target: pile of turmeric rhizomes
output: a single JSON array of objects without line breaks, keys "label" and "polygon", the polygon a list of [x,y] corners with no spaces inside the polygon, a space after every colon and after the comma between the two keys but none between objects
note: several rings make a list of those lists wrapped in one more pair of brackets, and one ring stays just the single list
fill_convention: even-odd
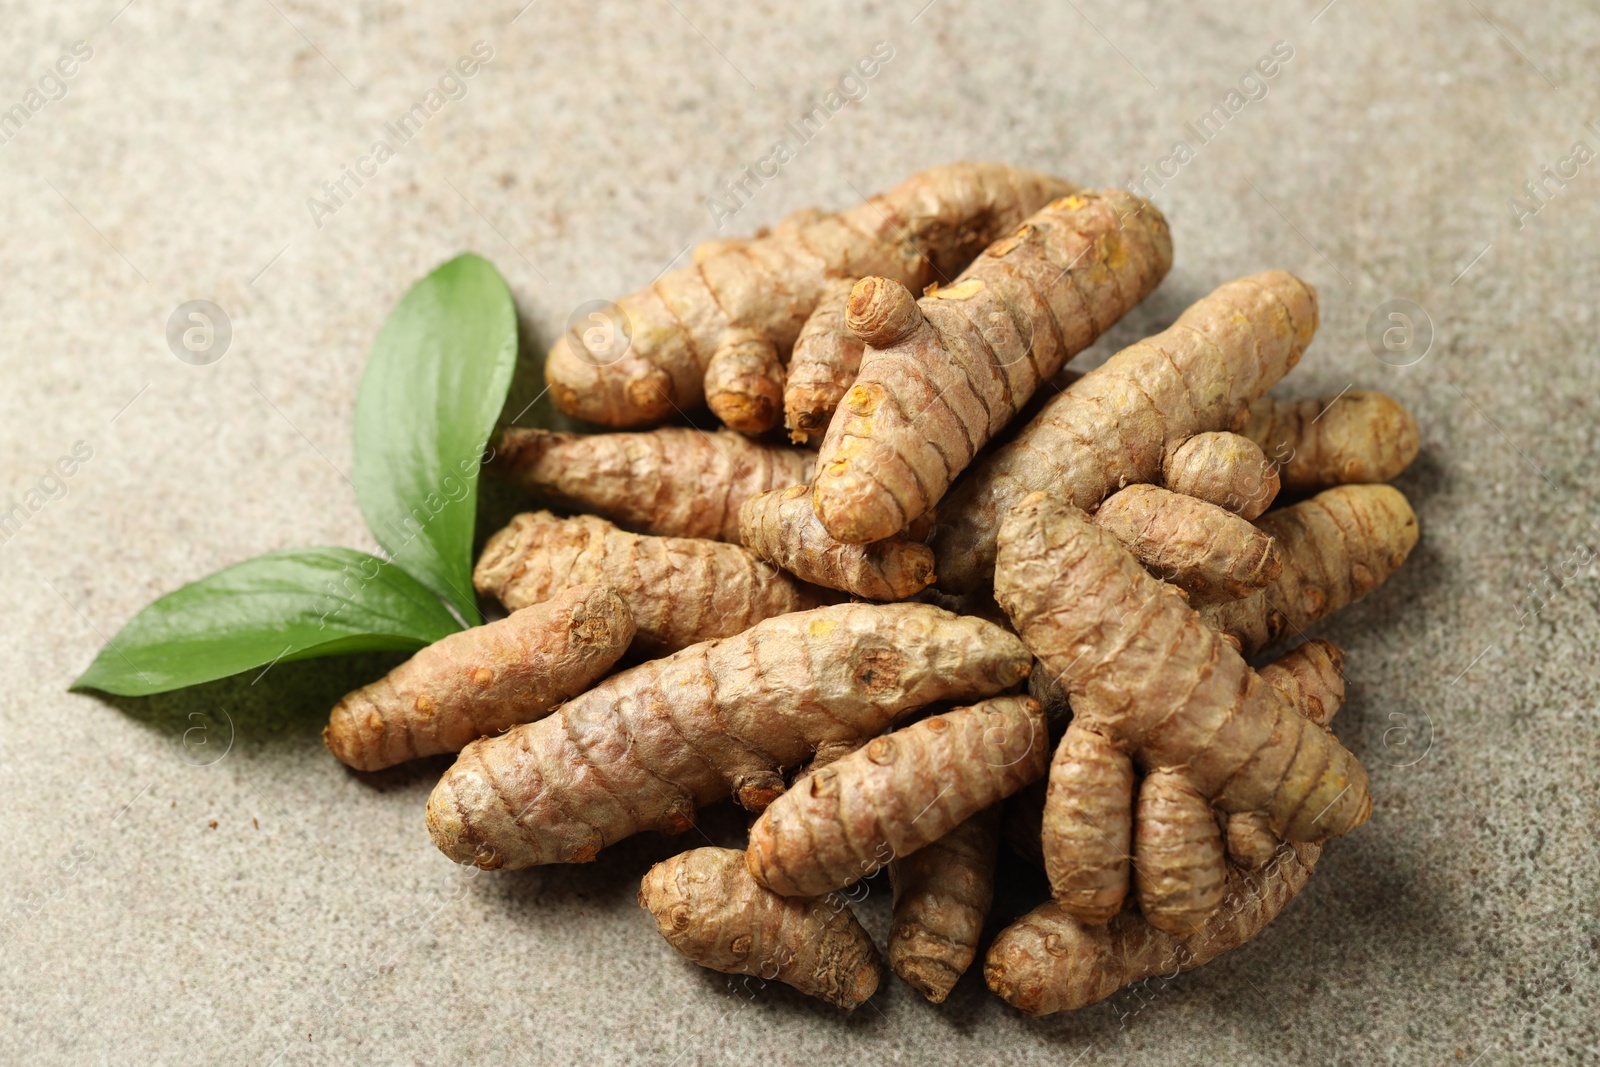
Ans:
[{"label": "pile of turmeric rhizomes", "polygon": [[[803,211],[755,238],[700,247],[693,262],[618,303],[632,345],[601,360],[576,332],[557,341],[545,370],[560,408],[623,432],[583,435],[508,427],[498,437],[490,469],[556,510],[521,514],[485,546],[474,584],[511,614],[443,640],[339,703],[324,736],[338,758],[367,771],[428,754],[460,751],[426,807],[429,833],[448,857],[490,869],[585,861],[630,834],[692,828],[698,808],[730,797],[756,815],[745,851],[697,847],[653,867],[638,896],[672,946],[707,968],[777,979],[846,1009],[866,1001],[881,983],[880,953],[840,891],[888,866],[894,890],[889,966],[933,1002],[942,1001],[978,954],[1001,841],[1045,869],[1053,898],[1006,927],[988,947],[983,977],[1006,1002],[1035,1015],[1084,1006],[1146,976],[1195,967],[1260,931],[1303,886],[1326,840],[1361,825],[1371,808],[1364,769],[1327,728],[1344,695],[1341,650],[1304,630],[1387,579],[1417,542],[1416,517],[1389,481],[1417,455],[1418,428],[1396,401],[1353,389],[1327,400],[1278,401],[1265,395],[1301,358],[1319,322],[1316,291],[1279,270],[1227,281],[1159,332],[1076,377],[1062,368],[1157,286],[1172,264],[1168,223],[1152,203],[1122,190],[1089,191],[1002,164],[937,167],[842,215]],[[713,433],[660,423],[704,404],[732,427]],[[769,439],[781,418],[796,446]],[[1257,670],[1247,660],[1292,643]],[[1268,510],[1282,490],[1298,502]]]}]

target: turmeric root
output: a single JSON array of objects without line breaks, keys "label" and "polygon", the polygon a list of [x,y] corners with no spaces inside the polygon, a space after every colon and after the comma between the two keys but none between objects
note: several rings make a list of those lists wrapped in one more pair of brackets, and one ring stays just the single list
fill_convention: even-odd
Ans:
[{"label": "turmeric root", "polygon": [[1343,671],[1344,652],[1336,645],[1324,639],[1314,639],[1302,644],[1259,671],[1262,680],[1282,694],[1298,712],[1317,725],[1326,727],[1344,701],[1346,692]]},{"label": "turmeric root", "polygon": [[1187,309],[1170,329],[1120,351],[1049,402],[1034,420],[972,470],[940,505],[940,526],[930,544],[941,563],[939,585],[948,592],[966,592],[984,585],[993,571],[996,534],[1007,511],[1029,493],[1045,489],[1088,511],[1123,485],[1160,482],[1165,458],[1195,434],[1228,428],[1248,404],[1294,366],[1309,343],[1317,325],[1317,301],[1312,287],[1284,272],[1269,272],[1230,281]]},{"label": "turmeric root", "polygon": [[737,331],[730,334],[713,353],[706,367],[704,382],[707,406],[730,429],[748,434],[763,433],[777,425],[781,414],[785,384],[784,366],[773,343],[754,331]]},{"label": "turmeric root", "polygon": [[769,618],[734,637],[705,642],[612,676],[540,722],[468,746],[431,794],[426,813],[432,840],[451,858],[491,869],[591,860],[602,847],[645,829],[680,832],[693,825],[695,808],[732,794],[748,809],[760,811],[783,789],[782,769],[798,765],[820,747],[879,733],[907,712],[942,699],[983,697],[1025,679],[1032,661],[1016,637],[990,623],[914,603],[883,605],[843,604]]},{"label": "turmeric root", "polygon": [[841,897],[813,900],[782,897],[761,887],[750,876],[742,851],[704,846],[652,866],[642,880],[637,902],[655,918],[659,932],[674,948],[695,963],[721,972],[781,981],[807,994],[849,1011],[870,998],[878,987],[882,967],[874,944]]},{"label": "turmeric root", "polygon": [[1067,196],[1038,211],[1010,236],[990,246],[956,281],[917,301],[904,285],[888,278],[866,277],[855,286],[846,311],[850,327],[867,344],[857,381],[846,394],[823,440],[814,484],[816,514],[836,539],[857,544],[890,537],[935,504],[980,448],[1018,413],[1041,384],[1156,287],[1171,265],[1171,239],[1165,220],[1154,206],[1131,193],[1115,190]]},{"label": "turmeric root", "polygon": [[[1118,763],[1095,794],[1063,817],[1076,827],[1056,839],[1068,854],[1051,856],[1052,789],[1045,813],[1047,866],[1059,873],[1076,869],[1078,856],[1097,870],[1104,867],[1108,851],[1084,846],[1101,826],[1124,826],[1126,805],[1118,786],[1132,773],[1112,752],[1130,757],[1146,774],[1143,789],[1161,788],[1151,800],[1162,808],[1153,849],[1143,851],[1135,834],[1140,904],[1151,924],[1180,933],[1192,927],[1215,894],[1221,841],[1199,836],[1198,799],[1226,812],[1262,812],[1274,833],[1288,841],[1320,840],[1346,832],[1364,821],[1371,808],[1365,772],[1353,756],[1320,727],[1306,720],[1173,590],[1148,574],[1128,552],[1073,505],[1034,493],[1012,511],[1000,531],[995,594],[1026,644],[1067,690],[1076,714],[1067,734],[1095,734],[1108,762]],[[1090,922],[1102,921],[1106,908],[1083,906],[1077,879],[1056,877],[1052,886],[1061,905]],[[1113,874],[1096,877],[1100,891],[1090,903],[1108,902],[1119,887]],[[1070,752],[1051,767],[1052,785],[1063,771]],[[1190,791],[1179,797],[1173,778]],[[1167,848],[1174,834],[1184,843]]]},{"label": "turmeric root", "polygon": [[1266,511],[1278,494],[1281,482],[1277,464],[1269,461],[1255,441],[1232,432],[1214,431],[1197,434],[1178,446],[1164,462],[1162,483],[1170,490],[1214,504],[1252,521]]},{"label": "turmeric root", "polygon": [[1276,541],[1283,566],[1280,575],[1266,587],[1244,599],[1202,608],[1202,615],[1210,625],[1238,640],[1247,657],[1287,636],[1299,633],[1313,622],[1352,603],[1386,580],[1404,561],[1419,538],[1416,517],[1402,493],[1388,485],[1349,485],[1332,488],[1300,503],[1269,512],[1257,524]]},{"label": "turmeric root", "polygon": [[1133,797],[1137,786],[1131,758],[1109,738],[1077,722],[1070,724],[1052,759],[1039,825],[1043,863],[1055,900],[1088,923],[1104,923],[1122,909],[1128,889],[1132,849]]},{"label": "turmeric root", "polygon": [[1112,534],[1154,574],[1186,591],[1193,605],[1235,600],[1252,594],[1278,576],[1282,568],[1272,538],[1242,518],[1215,505],[1152,485],[1131,485],[1108,498],[1093,516],[1096,525]]},{"label": "turmeric root", "polygon": [[555,404],[565,413],[618,428],[653,425],[702,404],[707,364],[732,335],[759,334],[784,357],[831,280],[881,274],[917,288],[950,276],[988,244],[1051,199],[1072,191],[1072,186],[1045,175],[999,164],[961,163],[926,170],[889,191],[838,215],[801,211],[770,234],[749,241],[721,242],[697,254],[693,265],[666,273],[646,288],[620,300],[618,308],[630,325],[631,345],[619,360],[601,360],[588,351],[576,330],[557,340],[546,361],[546,378]]},{"label": "turmeric root", "polygon": [[626,603],[606,585],[569,588],[542,605],[515,612],[504,619],[453,634],[423,649],[384,677],[345,696],[334,708],[322,737],[331,753],[357,770],[374,771],[422,756],[458,751],[470,741],[546,715],[550,709],[582,691],[612,667],[628,647],[636,629]]},{"label": "turmeric root", "polygon": [[785,422],[792,441],[803,445],[823,434],[840,400],[856,378],[865,344],[849,330],[846,318],[846,306],[856,278],[835,280],[824,289],[816,307],[802,328],[794,346],[787,370],[784,392]]},{"label": "turmeric root", "polygon": [[1221,826],[1207,798],[1199,793],[1181,771],[1153,770],[1140,781],[1134,814],[1133,883],[1141,914],[1150,925],[1171,933],[1187,933],[1201,927],[1223,900],[1226,878],[1225,849]]},{"label": "turmeric root", "polygon": [[1127,985],[1151,977],[1193,969],[1246,942],[1274,919],[1304,886],[1322,850],[1319,844],[1300,843],[1281,850],[1264,870],[1252,873],[1231,866],[1222,904],[1199,929],[1180,937],[1161,931],[1135,911],[1123,911],[1105,925],[1091,925],[1075,917],[1058,902],[1047,903],[1019,919],[996,938],[987,954],[984,973],[988,987],[1013,1007],[1034,1016],[1080,1008],[1104,999]]},{"label": "turmeric root", "polygon": [[[1104,737],[1070,725],[1052,763],[1047,789],[1055,794],[1045,818],[1047,790],[1042,782],[1012,798],[1005,827],[1006,838],[1020,856],[1045,867],[1058,901],[1089,924],[1106,922],[1124,906],[1136,823],[1144,817],[1133,810],[1129,799],[1136,787],[1132,762]],[[1343,699],[1342,652],[1329,642],[1314,639],[1260,670],[1261,680],[1278,691],[1299,712],[1315,724],[1325,727]],[[1236,812],[1226,818],[1227,855],[1251,870],[1263,866],[1281,845],[1264,813]],[[1036,667],[1029,677],[1029,691],[1049,710],[1053,703],[1064,707],[1057,717],[1069,718],[1065,696],[1047,668]],[[1147,843],[1154,839],[1147,833],[1140,836]]]},{"label": "turmeric root", "polygon": [[821,769],[773,801],[751,828],[746,859],[757,882],[783,895],[816,896],[845,887],[901,857],[908,856],[1043,774],[1049,757],[1043,718],[1037,703],[1027,696],[997,697],[969,707],[930,717],[898,731],[874,739],[861,749]]},{"label": "turmeric root", "polygon": [[[1105,922],[1124,905],[1135,820],[1128,798],[1135,787],[1131,763],[1099,735],[1068,727],[1068,736],[1058,748],[1047,787],[1057,792],[1047,830],[1045,820],[1046,782],[1037,783],[1013,797],[1007,808],[1006,839],[1023,858],[1046,868],[1059,899],[1087,922]],[[1314,639],[1259,670],[1260,678],[1282,694],[1297,711],[1319,726],[1326,726],[1343,700],[1342,652],[1330,642]],[[1259,869],[1282,845],[1261,812],[1240,812],[1227,816],[1227,850],[1230,857],[1250,869]],[[1047,669],[1036,667],[1029,677],[1029,691],[1049,709],[1051,701],[1066,702]],[[1051,838],[1047,865],[1041,839],[1048,834]],[[1092,812],[1095,822],[1090,826],[1085,815]],[[1061,840],[1078,833],[1080,841]]]},{"label": "turmeric root", "polygon": [[[1280,692],[1298,712],[1317,725],[1326,727],[1344,700],[1345,688],[1342,672],[1343,652],[1330,642],[1318,639],[1307,642],[1260,670],[1262,680]],[[1229,814],[1226,825],[1226,844],[1230,859],[1249,870],[1259,869],[1272,859],[1282,843],[1271,830],[1264,816],[1256,811]]]},{"label": "turmeric root", "polygon": [[1282,466],[1281,481],[1291,493],[1311,493],[1342,484],[1387,482],[1406,468],[1417,456],[1421,440],[1415,419],[1400,403],[1380,392],[1349,390],[1331,398],[1286,400],[1264,397],[1252,402],[1243,433]]},{"label": "turmeric root", "polygon": [[741,507],[741,537],[745,545],[758,556],[810,583],[876,600],[904,600],[931,584],[935,579],[934,555],[926,546],[899,536],[866,545],[846,544],[832,539],[812,511],[810,487],[797,485],[781,491],[771,491],[747,500]]},{"label": "turmeric root", "polygon": [[979,939],[992,902],[1001,809],[997,804],[969,818],[947,834],[914,853],[890,862],[889,871],[893,892],[893,914],[887,955],[892,970],[934,1003],[941,1003],[975,958]]},{"label": "turmeric root", "polygon": [[1283,843],[1272,831],[1265,816],[1258,812],[1242,812],[1228,815],[1224,827],[1224,836],[1227,855],[1230,861],[1247,870],[1258,870],[1271,860]]},{"label": "turmeric root", "polygon": [[642,433],[577,434],[508,427],[500,437],[488,470],[555,506],[602,515],[633,531],[661,536],[702,537],[737,543],[739,506],[751,496],[810,480],[813,456],[808,450],[761,444],[735,432],[669,428]]},{"label": "turmeric root", "polygon": [[765,618],[819,606],[838,598],[794,579],[739,546],[696,538],[652,537],[627,532],[602,519],[585,515],[563,520],[547,512],[523,513],[489,539],[474,571],[474,588],[514,610],[545,601],[567,587],[603,583],[618,591],[628,605],[636,624],[634,650],[652,656],[673,652],[700,641],[737,634]]}]

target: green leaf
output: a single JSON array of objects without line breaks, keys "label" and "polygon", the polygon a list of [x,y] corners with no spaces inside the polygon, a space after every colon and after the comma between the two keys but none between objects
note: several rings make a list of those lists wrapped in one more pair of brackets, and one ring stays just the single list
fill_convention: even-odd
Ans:
[{"label": "green leaf", "polygon": [[337,547],[276,551],[233,565],[161,597],[132,617],[71,687],[138,697],[217,679],[276,662],[342,653],[418,649],[461,629],[460,624],[428,589],[396,566],[360,551]]},{"label": "green leaf", "polygon": [[388,319],[371,352],[356,404],[354,476],[358,505],[378,543],[397,562],[459,612],[469,625],[480,621],[471,583],[471,551],[481,459],[510,384],[517,357],[517,321],[509,289],[492,264],[470,253],[442,265],[408,292]]}]

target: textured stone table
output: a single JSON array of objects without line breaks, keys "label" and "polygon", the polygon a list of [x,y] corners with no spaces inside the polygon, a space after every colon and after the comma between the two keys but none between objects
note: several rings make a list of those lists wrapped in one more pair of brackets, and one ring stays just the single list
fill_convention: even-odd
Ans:
[{"label": "textured stone table", "polygon": [[[50,498],[0,545],[8,609],[0,655],[0,781],[9,800],[0,848],[0,1058],[12,1064],[879,1063],[1594,1063],[1600,1056],[1596,841],[1597,447],[1600,137],[1593,6],[1302,0],[1171,9],[1159,4],[714,4],[701,1],[445,3],[78,1],[0,7],[0,112],[0,203],[0,499]],[[420,815],[442,760],[359,778],[330,759],[316,736],[332,701],[392,662],[372,657],[299,664],[145,701],[65,693],[107,636],[157,594],[265,549],[368,542],[348,481],[353,399],[368,347],[390,307],[418,276],[465,248],[493,258],[516,291],[528,351],[540,351],[578,303],[635,289],[703,239],[756,229],[803,205],[845,206],[925,165],[963,157],[1003,158],[1101,185],[1144,181],[1176,232],[1174,271],[1084,362],[1168,323],[1184,305],[1230,276],[1280,266],[1315,281],[1325,313],[1319,338],[1285,389],[1306,396],[1368,386],[1402,397],[1422,423],[1423,455],[1399,482],[1420,513],[1424,541],[1398,578],[1321,630],[1348,648],[1352,695],[1338,730],[1373,771],[1373,819],[1329,852],[1306,893],[1252,945],[1149,994],[1042,1021],[1019,1018],[969,975],[941,1009],[896,983],[848,1018],[779,987],[750,992],[676,958],[632,899],[644,867],[693,840],[635,839],[584,868],[473,876],[434,852]],[[195,298],[225,308],[233,333],[223,359],[200,367],[175,359],[164,334],[173,308]],[[1368,345],[1369,319],[1389,300],[1414,301],[1412,346],[1396,353]],[[733,201],[724,183],[768,162],[785,139],[784,165]],[[1027,907],[1040,884],[1009,866],[1001,907]],[[880,939],[887,924],[887,886],[875,881],[862,913]],[[743,822],[730,811],[707,816],[707,835],[737,843]],[[438,109],[407,132],[393,125],[436,88]],[[49,474],[76,443],[93,454],[62,482]],[[473,78],[440,81],[480,41]],[[789,124],[822,106],[804,143]],[[485,523],[517,501],[489,493]],[[842,83],[876,49],[876,73]]]}]

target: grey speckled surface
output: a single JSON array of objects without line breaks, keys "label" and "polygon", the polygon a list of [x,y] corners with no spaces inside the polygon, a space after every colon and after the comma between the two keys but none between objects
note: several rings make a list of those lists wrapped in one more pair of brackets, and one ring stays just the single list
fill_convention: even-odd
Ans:
[{"label": "grey speckled surface", "polygon": [[[1518,227],[1507,200],[1580,141],[1600,151],[1599,16],[1592,5],[1335,0],[1193,6],[1146,3],[857,5],[536,2],[479,4],[264,2],[76,1],[0,7],[0,105],[22,101],[64,48],[85,39],[94,55],[0,152],[0,495],[21,496],[80,439],[94,456],[0,551],[8,607],[0,660],[0,786],[8,799],[0,852],[0,1058],[12,1064],[879,1063],[1584,1063],[1600,1061],[1595,690],[1600,584],[1592,564],[1532,601],[1527,588],[1594,546],[1600,159],[1583,167]],[[1018,1018],[968,977],[941,1010],[897,984],[849,1018],[778,989],[747,998],[674,956],[632,901],[639,873],[672,842],[633,840],[585,869],[471,877],[432,850],[420,814],[439,762],[359,779],[327,757],[315,735],[336,695],[385,666],[381,659],[309,663],[141,703],[64,693],[107,635],[155,595],[221,566],[278,546],[368,543],[348,485],[352,402],[367,348],[390,306],[417,276],[464,248],[491,256],[514,287],[529,343],[541,347],[580,301],[630,291],[715,230],[703,201],[883,39],[895,56],[728,227],[749,230],[806,203],[840,207],[934,161],[984,156],[1052,169],[1085,183],[1122,183],[1187,139],[1196,153],[1155,195],[1176,231],[1177,266],[1156,296],[1117,327],[1100,352],[1157,328],[1222,279],[1274,266],[1302,273],[1321,288],[1324,326],[1287,391],[1328,394],[1352,384],[1394,392],[1419,415],[1424,454],[1400,482],[1420,513],[1424,542],[1395,581],[1324,628],[1349,648],[1353,695],[1339,730],[1373,771],[1373,820],[1334,846],[1302,898],[1255,942],[1163,991],[1040,1022]],[[479,39],[495,50],[485,70],[319,229],[305,204]],[[190,298],[214,299],[232,316],[232,349],[208,368],[180,364],[163,341],[168,313]],[[1399,297],[1425,307],[1435,332],[1427,358],[1402,369],[1377,360],[1363,338],[1373,308]],[[1185,131],[1281,39],[1294,57],[1207,145]],[[863,911],[881,938],[887,894],[877,885]],[[736,839],[737,819],[712,817],[711,835]]]}]

